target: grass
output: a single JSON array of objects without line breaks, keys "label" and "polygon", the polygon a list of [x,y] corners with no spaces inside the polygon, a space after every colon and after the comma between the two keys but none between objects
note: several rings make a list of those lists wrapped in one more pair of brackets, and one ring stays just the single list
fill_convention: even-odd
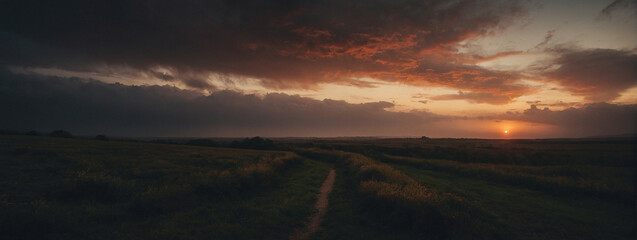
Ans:
[{"label": "grass", "polygon": [[[513,165],[496,159],[493,163],[407,157],[390,155],[381,151],[390,140],[372,141],[324,141],[320,143],[321,150],[298,151],[305,156],[336,162],[340,169],[350,177],[336,186],[333,198],[334,204],[319,238],[332,239],[412,239],[416,238],[445,239],[635,239],[635,229],[634,160],[630,156],[635,149],[625,147],[625,142],[580,143],[565,143],[571,147],[564,150],[569,155],[566,160],[559,160],[544,165],[539,161],[527,162],[530,158],[523,156],[521,162],[513,158]],[[616,158],[608,163],[594,160],[577,161],[573,160],[581,153],[575,153],[583,146],[600,151],[595,155],[607,155]],[[552,148],[564,144],[533,142],[532,151],[548,156],[559,150]],[[423,144],[416,140],[395,140],[403,142],[392,145],[393,151],[407,155],[415,145]],[[486,148],[491,152],[506,151],[517,148],[525,149],[530,143],[523,142],[503,150],[497,147]],[[446,145],[450,147],[470,149],[476,141],[455,141],[466,146]],[[343,144],[365,155],[341,151]],[[443,223],[432,230],[434,222]],[[304,143],[305,148],[315,145]],[[490,143],[482,139],[479,144]],[[445,142],[429,144],[451,144]],[[629,156],[625,160],[619,156]]]},{"label": "grass", "polygon": [[379,139],[355,141],[347,140],[320,140],[302,144],[308,147],[313,146],[319,147],[329,150],[337,150],[360,153],[368,156],[379,157],[383,154],[398,156],[419,158],[452,160],[460,162],[543,166],[575,164],[580,165],[626,167],[635,167],[634,157],[637,152],[635,138],[630,139],[581,139],[517,140],[452,139],[435,139],[431,140],[409,139]]},{"label": "grass", "polygon": [[564,198],[558,198],[543,192],[475,178],[465,177],[450,173],[420,169],[402,165],[392,164],[395,168],[419,181],[423,185],[456,194],[474,204],[479,205],[505,223],[505,228],[510,229],[512,234],[511,238],[518,239],[630,239],[634,236],[634,207],[614,203],[593,198],[574,199]]},{"label": "grass", "polygon": [[318,189],[327,173],[327,166],[323,163],[301,158],[290,152],[262,151],[197,147],[158,144],[15,136],[0,136],[0,233],[10,239],[137,239],[141,238],[164,239],[197,239],[207,237],[227,239],[279,239],[285,237],[311,213]]},{"label": "grass", "polygon": [[313,210],[318,191],[330,168],[336,169],[337,175],[327,214],[315,239],[635,239],[635,181],[634,146],[625,140],[592,141],[576,140],[431,140],[409,139],[355,140],[292,140],[277,142],[261,139],[275,148],[291,151],[270,151],[149,143],[0,135],[0,235],[11,239],[283,239],[302,226]]},{"label": "grass", "polygon": [[337,168],[337,180],[329,200],[329,208],[325,218],[322,224],[322,229],[312,239],[411,239],[415,237],[409,232],[403,231],[387,226],[385,221],[372,213],[375,213],[363,205],[364,199],[358,192],[356,183],[352,177],[348,172],[341,168]]},{"label": "grass", "polygon": [[465,176],[491,180],[497,182],[510,184],[548,192],[552,194],[564,196],[594,196],[626,204],[632,204],[634,200],[634,169],[626,167],[611,167],[580,165],[573,164],[557,166],[553,165],[547,166],[534,166],[478,163],[467,163],[445,160],[412,158],[384,155],[382,159],[387,162],[396,163],[430,170],[450,172]]},{"label": "grass", "polygon": [[[313,150],[299,151],[300,154],[333,162],[345,169],[344,174],[349,177],[344,181],[351,181],[350,185],[337,185],[337,189],[344,186],[354,186],[357,194],[353,197],[361,207],[359,211],[371,219],[366,226],[380,225],[388,227],[399,233],[418,238],[443,239],[449,238],[456,239],[476,238],[487,239],[501,238],[506,236],[506,232],[497,230],[498,222],[494,220],[484,221],[491,217],[478,206],[470,204],[454,194],[423,186],[410,177],[388,165],[355,153],[319,150]],[[330,229],[326,234],[335,234]]]}]

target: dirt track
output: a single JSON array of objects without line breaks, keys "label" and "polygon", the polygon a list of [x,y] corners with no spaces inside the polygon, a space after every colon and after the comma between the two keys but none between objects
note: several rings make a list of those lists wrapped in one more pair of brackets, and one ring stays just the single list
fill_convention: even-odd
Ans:
[{"label": "dirt track", "polygon": [[320,189],[315,207],[317,211],[312,215],[308,218],[306,226],[303,228],[298,229],[290,236],[290,240],[296,240],[307,239],[319,230],[321,221],[327,210],[328,204],[329,195],[333,189],[333,185],[335,181],[335,170],[331,168],[327,177],[323,183]]}]

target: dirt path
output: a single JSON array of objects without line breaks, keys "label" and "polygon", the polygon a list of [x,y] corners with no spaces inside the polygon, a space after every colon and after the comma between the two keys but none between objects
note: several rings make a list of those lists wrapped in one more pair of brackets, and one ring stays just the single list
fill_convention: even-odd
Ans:
[{"label": "dirt path", "polygon": [[335,170],[331,168],[327,177],[323,183],[320,189],[315,207],[317,212],[308,218],[306,226],[303,228],[298,229],[290,236],[290,240],[298,240],[307,239],[319,230],[321,221],[327,210],[328,204],[329,195],[333,189],[333,185],[335,181]]}]

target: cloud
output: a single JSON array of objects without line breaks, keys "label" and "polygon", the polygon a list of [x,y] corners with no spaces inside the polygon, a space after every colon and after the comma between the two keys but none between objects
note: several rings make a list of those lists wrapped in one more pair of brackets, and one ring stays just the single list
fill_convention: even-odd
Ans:
[{"label": "cloud", "polygon": [[555,33],[556,30],[554,29],[547,31],[547,32],[543,41],[536,45],[533,49],[538,49],[542,47],[546,46],[553,37]]},{"label": "cloud", "polygon": [[567,108],[574,107],[579,107],[583,105],[582,103],[578,102],[565,102],[561,101],[550,103],[542,103],[542,102],[538,100],[539,101],[526,101],[527,104],[529,104],[533,105],[537,107],[563,107]]},{"label": "cloud", "polygon": [[429,97],[430,100],[465,100],[472,103],[486,103],[496,105],[508,104],[511,100],[508,96],[501,96],[495,95],[488,93],[475,93],[471,92],[467,93],[465,92],[459,91],[458,94],[448,94]]},{"label": "cloud", "polygon": [[213,90],[217,89],[216,88],[205,80],[203,79],[192,78],[188,78],[183,80],[183,81],[186,85],[186,86],[199,89]]},{"label": "cloud", "polygon": [[[421,59],[432,61],[448,61],[436,58],[436,53],[449,53],[449,46],[474,37],[488,35],[507,27],[515,17],[525,14],[525,6],[515,1],[488,0],[484,1],[465,0],[455,1],[432,0],[328,1],[292,1],[278,0],[258,2],[226,1],[125,1],[119,0],[95,3],[85,3],[65,0],[53,2],[24,0],[5,3],[0,11],[0,44],[7,53],[0,57],[0,64],[30,67],[54,67],[68,70],[91,69],[95,65],[121,65],[147,72],[158,67],[169,68],[174,79],[196,88],[208,89],[212,86],[179,75],[185,73],[234,75],[261,79],[264,86],[272,89],[295,88],[313,88],[319,83],[346,83],[362,77],[372,77],[387,81],[399,81],[411,84],[433,84],[456,85],[449,81],[430,81],[429,76],[420,73]],[[464,74],[464,81],[482,82],[487,77],[499,77],[486,70],[474,68],[472,74]],[[458,89],[474,90],[471,85],[465,84]]]},{"label": "cloud", "polygon": [[[435,137],[498,137],[498,132],[493,132],[482,119],[443,116],[424,111],[394,112],[385,110],[395,105],[388,102],[376,102],[357,104],[327,99],[320,101],[295,95],[271,94],[260,96],[231,91],[216,91],[209,94],[166,86],[131,86],[74,78],[66,78],[27,74],[13,74],[6,70],[0,70],[0,112],[6,113],[0,120],[0,128],[21,131],[35,130],[45,132],[57,129],[65,129],[79,135],[107,134],[113,136],[161,136],[186,137],[235,136],[357,136],[418,136],[423,135]],[[492,116],[486,119],[509,120],[556,125],[555,132],[534,132],[532,128],[527,129],[530,137],[554,136],[577,137],[618,134],[634,132],[637,113],[637,105],[619,105],[603,103],[598,103],[558,111],[531,107],[522,113],[510,113],[499,116]]]},{"label": "cloud", "polygon": [[151,71],[153,70],[149,71],[150,75],[151,75],[156,78],[165,81],[169,82],[175,80],[175,77],[165,72],[163,72]]},{"label": "cloud", "polygon": [[615,0],[600,11],[597,20],[609,19],[612,15],[615,12],[619,10],[632,8],[634,10],[634,14],[637,14],[637,0]]},{"label": "cloud", "polygon": [[430,95],[426,94],[418,93],[419,94],[415,94],[410,97],[412,98],[425,98],[429,96]]},{"label": "cloud", "polygon": [[471,61],[466,61],[469,63],[478,63],[496,60],[502,58],[510,57],[513,56],[517,56],[525,54],[525,52],[519,51],[506,51],[508,52],[503,52],[499,53],[489,56],[482,56],[475,54],[470,57]]},{"label": "cloud", "polygon": [[259,96],[230,91],[217,91],[205,96],[198,91],[184,90],[168,86],[131,86],[74,78],[49,77],[38,75],[16,74],[3,70],[0,74],[0,112],[6,113],[0,120],[0,125],[4,129],[25,131],[33,129],[44,132],[56,129],[65,129],[77,134],[90,135],[99,133],[118,136],[325,136],[410,136],[428,133],[429,124],[446,117],[426,112],[403,113],[384,110],[393,107],[393,103],[379,102],[356,104],[327,99],[322,101],[301,97],[297,95],[273,94]]},{"label": "cloud", "polygon": [[577,96],[582,96],[589,101],[595,102],[604,101],[610,101],[618,97],[620,92],[632,87],[637,86],[637,53],[625,50],[601,49],[589,49],[585,50],[573,49],[558,49],[551,50],[560,56],[553,62],[551,66],[558,66],[553,70],[547,70],[542,74],[550,79],[557,82],[573,94]]},{"label": "cloud", "polygon": [[[413,76],[404,75],[402,81],[414,84],[422,83],[421,79],[427,79],[427,83],[473,92],[468,95],[462,95],[466,99],[485,99],[490,96],[490,100],[481,102],[492,104],[504,104],[513,99],[536,90],[532,87],[517,83],[522,77],[521,73],[492,70],[486,69],[478,66],[459,63],[454,63],[453,61],[440,59],[424,59],[417,67],[408,71]],[[446,99],[452,96],[445,96]]]},{"label": "cloud", "polygon": [[627,105],[621,105],[605,103],[593,103],[577,108],[569,108],[559,111],[551,110],[547,107],[540,109],[536,105],[532,105],[521,114],[509,113],[504,119],[550,124],[556,126],[554,136],[561,136],[584,137],[624,134],[631,133],[637,133],[637,104]]}]

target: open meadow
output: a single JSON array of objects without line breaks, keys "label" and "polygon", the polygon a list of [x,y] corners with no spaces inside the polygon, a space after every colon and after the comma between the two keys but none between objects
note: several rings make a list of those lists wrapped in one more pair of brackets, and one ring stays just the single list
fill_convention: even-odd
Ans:
[{"label": "open meadow", "polygon": [[10,135],[0,135],[0,235],[7,239],[286,239],[298,229],[303,229],[308,219],[316,210],[317,194],[330,169],[335,169],[336,176],[325,215],[321,217],[319,230],[307,238],[312,239],[635,239],[635,140],[631,139],[501,140],[455,139],[277,139],[273,141],[257,138],[228,142],[201,139],[177,144]]},{"label": "open meadow", "polygon": [[372,0],[323,1],[301,0],[126,0],[100,1],[2,0],[0,12],[0,240],[99,240],[258,239],[320,240],[507,239],[637,240],[637,0]]}]

